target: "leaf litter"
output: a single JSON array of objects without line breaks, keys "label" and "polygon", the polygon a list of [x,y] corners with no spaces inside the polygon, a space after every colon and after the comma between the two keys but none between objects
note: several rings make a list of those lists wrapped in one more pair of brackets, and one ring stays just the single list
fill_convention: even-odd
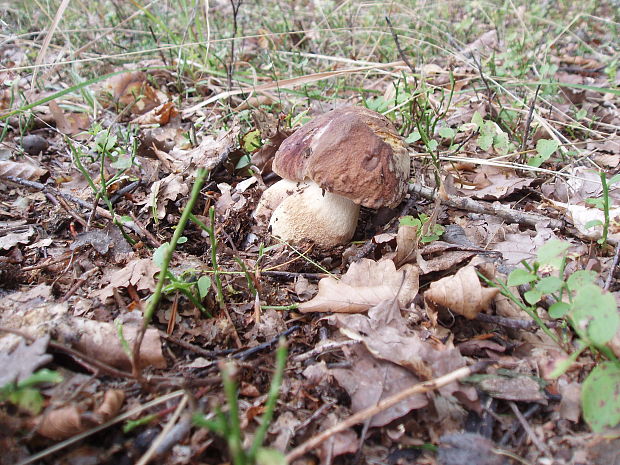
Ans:
[{"label": "leaf litter", "polygon": [[[1,279],[0,356],[4,370],[0,388],[15,387],[44,367],[61,372],[76,391],[68,393],[44,383],[38,386],[46,406],[40,417],[3,398],[0,421],[6,425],[7,455],[14,464],[58,442],[88,431],[182,387],[193,396],[191,409],[226,405],[218,374],[218,362],[236,359],[243,433],[255,434],[273,370],[273,350],[279,336],[287,331],[290,357],[266,443],[284,453],[410,387],[446,375],[482,360],[496,363],[485,372],[409,398],[369,416],[362,428],[345,428],[311,451],[321,463],[352,463],[358,453],[369,463],[412,454],[425,463],[508,463],[510,453],[536,464],[612,463],[614,441],[588,430],[618,424],[616,412],[601,416],[597,405],[616,397],[617,367],[589,351],[576,352],[578,334],[586,334],[607,357],[609,349],[617,355],[620,337],[589,321],[590,313],[574,308],[575,332],[547,316],[553,301],[538,300],[533,310],[564,342],[558,345],[533,322],[532,316],[484,279],[504,280],[522,260],[535,261],[539,248],[557,238],[572,241],[568,266],[597,271],[600,280],[611,277],[603,303],[585,293],[610,323],[618,291],[613,248],[618,238],[618,190],[612,182],[606,195],[597,168],[613,171],[618,165],[618,101],[610,63],[602,53],[580,57],[574,44],[561,38],[540,71],[557,86],[557,99],[544,88],[538,102],[532,93],[527,103],[511,100],[485,68],[497,56],[499,73],[513,65],[504,36],[492,26],[453,50],[453,56],[420,63],[420,76],[401,78],[411,70],[400,61],[381,66],[340,63],[312,74],[235,89],[216,73],[201,80],[167,64],[167,57],[135,63],[83,93],[69,92],[31,108],[35,119],[27,124],[10,116],[3,142],[10,154],[0,162]],[[289,103],[276,98],[275,90],[315,85],[328,79],[378,89],[377,96],[329,95],[372,107],[390,116],[410,142],[414,183],[438,189],[439,194],[474,199],[487,210],[483,213],[432,202],[413,194],[392,217],[423,214],[447,230],[439,240],[423,242],[425,232],[392,220],[376,220],[364,209],[353,247],[322,251],[280,245],[253,216],[262,192],[276,179],[270,164],[281,142],[307,118],[321,114],[333,104],[291,97]],[[44,463],[63,463],[79,452],[101,463],[137,462],[180,404],[170,400],[161,410],[149,407],[130,429],[111,425],[104,440],[85,438],[78,447],[46,456]],[[160,269],[153,259],[154,250],[171,239],[199,166],[212,171],[193,212],[197,221],[187,227],[173,257],[163,299],[135,360],[130,355],[148,300],[155,290]],[[160,463],[223,463],[231,460],[224,443],[211,433],[179,420],[158,451]],[[415,123],[396,110],[406,105],[418,118],[431,108],[446,110],[427,143],[415,135]],[[2,46],[8,67],[2,71],[22,93],[24,70],[26,44]],[[283,39],[266,33],[242,58],[258,63],[264,51],[280,56]],[[99,121],[117,135],[104,160],[92,122]],[[314,29],[300,36],[298,51],[321,45]],[[1,89],[0,109],[16,108],[7,79]],[[422,94],[410,92],[421,80],[432,88],[422,109]],[[492,213],[494,204],[515,211],[515,222]],[[516,296],[527,296],[533,287],[528,283],[508,289]],[[603,237],[603,222],[609,221],[608,243],[597,249],[593,242]],[[539,215],[539,224],[518,221],[519,212]],[[216,276],[222,280],[225,304],[218,302]],[[212,226],[217,245],[195,223]],[[50,73],[49,89],[64,85]],[[425,161],[437,154],[440,171]],[[550,375],[569,360],[574,362],[558,375]],[[545,219],[561,220],[562,227],[552,227]],[[183,98],[178,87],[193,82]],[[594,200],[609,197],[607,210]],[[210,224],[209,207],[215,207],[215,223]],[[203,316],[197,301],[215,317]],[[432,442],[438,454],[424,452]],[[136,362],[145,376],[136,378]],[[76,152],[85,169],[77,169]],[[254,109],[249,103],[270,103]],[[36,89],[38,99],[49,95]]]}]

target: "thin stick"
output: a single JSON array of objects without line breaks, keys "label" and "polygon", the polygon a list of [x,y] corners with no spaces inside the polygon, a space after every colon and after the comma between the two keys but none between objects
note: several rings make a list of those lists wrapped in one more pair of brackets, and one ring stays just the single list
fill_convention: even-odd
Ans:
[{"label": "thin stick", "polygon": [[152,407],[168,401],[184,394],[184,390],[179,390],[163,396],[131,410],[112,419],[98,426],[52,446],[18,463],[17,465],[28,465],[37,462],[45,457],[54,453],[89,436],[105,429],[117,423],[133,417],[139,413]]},{"label": "thin stick", "polygon": [[[493,215],[514,223],[535,227],[539,225],[545,225],[553,229],[560,229],[564,226],[564,222],[560,220],[550,218],[542,215],[510,209],[500,204],[490,204],[476,201],[472,199],[464,197],[458,197],[449,195],[447,199],[442,199],[442,204],[455,208],[477,213]],[[435,200],[436,194],[433,189],[416,183],[409,185],[409,191],[430,200]]]},{"label": "thin stick", "polygon": [[610,267],[608,276],[607,277],[605,282],[604,287],[605,290],[609,290],[610,287],[613,280],[614,273],[620,259],[620,240],[616,246],[614,257],[612,263]]},{"label": "thin stick", "polygon": [[189,397],[186,393],[179,403],[175,411],[165,426],[155,440],[151,444],[151,445],[147,451],[135,465],[146,465],[153,457],[158,447],[164,440],[170,431],[174,426],[180,415],[188,402]]},{"label": "thin stick", "polygon": [[360,411],[345,420],[322,432],[314,436],[291,451],[286,457],[286,461],[290,463],[310,451],[330,437],[355,425],[361,423],[367,419],[399,403],[412,395],[431,391],[435,390],[466,377],[483,370],[494,362],[481,361],[469,367],[463,367],[440,377],[414,385],[396,394],[381,401],[377,404],[373,406]]},{"label": "thin stick", "polygon": [[509,401],[509,404],[513,412],[519,421],[521,425],[531,440],[538,449],[544,454],[548,457],[552,457],[550,451],[546,446],[534,432],[531,428],[529,424],[520,411],[514,401]]}]

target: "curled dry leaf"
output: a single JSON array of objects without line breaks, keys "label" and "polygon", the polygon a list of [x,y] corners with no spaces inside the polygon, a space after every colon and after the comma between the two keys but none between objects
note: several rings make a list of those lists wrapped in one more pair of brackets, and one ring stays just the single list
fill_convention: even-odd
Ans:
[{"label": "curled dry leaf", "polygon": [[[71,318],[62,322],[56,329],[57,334],[60,339],[71,343],[71,347],[89,356],[114,367],[126,370],[131,369],[131,361],[123,349],[114,324],[79,318]],[[140,350],[140,360],[141,366],[152,366],[156,368],[165,368],[166,364],[162,351],[157,329],[147,329]],[[136,325],[123,325],[123,335],[131,348],[135,340],[138,329]]]},{"label": "curled dry leaf", "polygon": [[43,436],[55,440],[62,440],[78,434],[84,430],[79,409],[75,406],[69,406],[53,410],[43,415],[36,431]]},{"label": "curled dry leaf", "polygon": [[105,392],[103,401],[99,407],[95,411],[96,414],[100,416],[103,422],[107,421],[116,415],[119,411],[125,399],[125,395],[124,391],[116,389],[111,389]]},{"label": "curled dry leaf", "polygon": [[169,101],[154,108],[146,113],[135,118],[130,122],[132,123],[142,125],[150,125],[157,124],[161,126],[168,124],[168,122],[179,114],[175,107],[173,102]]},{"label": "curled dry leaf", "polygon": [[455,275],[441,279],[441,280],[431,283],[429,290],[425,292],[424,297],[426,302],[431,305],[442,305],[459,314],[464,316],[469,319],[475,318],[479,312],[487,308],[499,291],[498,289],[482,287],[475,270],[474,266],[466,266],[458,271]]},{"label": "curled dry leaf", "polygon": [[320,279],[318,293],[312,300],[299,304],[299,311],[304,312],[320,312],[353,313],[363,312],[383,301],[397,299],[400,308],[407,308],[418,293],[418,270],[412,265],[406,265],[398,270],[390,259],[377,262],[369,259],[363,259],[358,262],[352,264],[347,272],[340,280],[330,277]]},{"label": "curled dry leaf", "polygon": [[16,162],[8,160],[6,161],[0,161],[0,178],[5,178],[8,176],[12,176],[30,180],[37,180],[46,175],[47,175],[48,171],[42,168],[26,163]]},{"label": "curled dry leaf", "polygon": [[55,409],[41,416],[36,420],[38,424],[37,431],[41,436],[56,440],[63,440],[74,436],[89,428],[101,424],[115,416],[119,411],[125,399],[124,391],[111,389],[106,392],[103,400],[100,406],[95,409],[93,413],[82,412],[77,405],[73,405]]}]

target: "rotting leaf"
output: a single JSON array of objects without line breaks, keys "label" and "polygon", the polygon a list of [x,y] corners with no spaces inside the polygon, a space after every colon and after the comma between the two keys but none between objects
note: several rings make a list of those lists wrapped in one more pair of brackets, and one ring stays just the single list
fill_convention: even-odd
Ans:
[{"label": "rotting leaf", "polygon": [[[340,314],[330,317],[328,321],[334,323],[340,328],[340,332],[352,339],[363,342],[365,346],[374,357],[394,363],[407,369],[423,380],[443,375],[462,367],[466,365],[466,361],[458,349],[453,346],[451,342],[444,344],[431,340],[424,340],[414,331],[409,330],[396,304],[396,300],[383,302],[371,308],[368,312],[368,316],[360,314]],[[469,386],[461,386],[457,383],[452,383],[439,389],[443,395],[453,395],[457,392],[460,397],[472,402],[477,399],[475,389]]]},{"label": "rotting leaf", "polygon": [[369,259],[363,259],[352,264],[346,274],[339,280],[329,277],[320,280],[318,293],[312,300],[299,304],[299,310],[305,313],[310,312],[356,313],[363,312],[383,301],[397,299],[401,308],[406,308],[418,293],[418,271],[413,265],[406,265],[397,271],[394,263],[390,259],[377,262]]},{"label": "rotting leaf", "polygon": [[0,365],[2,369],[0,376],[0,387],[10,383],[15,383],[25,379],[34,373],[38,368],[47,364],[52,360],[52,356],[46,353],[50,337],[47,335],[36,339],[32,344],[28,345],[22,340],[14,350],[10,353],[0,353]]},{"label": "rotting leaf", "polygon": [[155,287],[155,282],[154,275],[160,270],[152,260],[148,259],[138,259],[130,262],[124,267],[120,269],[112,271],[109,277],[109,284],[101,290],[95,291],[92,295],[99,298],[103,301],[112,296],[115,288],[124,288],[133,285],[139,290],[147,290],[152,292]]},{"label": "rotting leaf", "polygon": [[11,176],[29,180],[37,180],[48,174],[47,170],[28,163],[10,161],[9,159],[5,161],[0,161],[0,178],[6,178],[7,176]]},{"label": "rotting leaf", "polygon": [[442,305],[469,319],[475,318],[479,312],[487,308],[499,291],[497,288],[486,288],[481,285],[474,266],[466,266],[452,276],[444,278],[432,283],[424,295],[425,301],[431,305]]},{"label": "rotting leaf", "polygon": [[[116,328],[114,324],[74,317],[65,320],[58,324],[55,330],[58,338],[68,342],[71,346],[87,355],[114,367],[127,370],[131,368],[131,361],[128,357],[118,337]],[[163,356],[158,330],[150,327],[145,333],[139,356],[141,366],[152,366],[156,368],[165,368],[167,364]],[[126,324],[123,328],[123,336],[131,347],[138,331],[138,326]]]},{"label": "rotting leaf", "polygon": [[[351,407],[354,413],[375,405],[380,401],[403,390],[407,387],[420,382],[420,378],[404,368],[390,362],[382,361],[371,356],[367,350],[358,345],[344,350],[346,357],[353,365],[349,369],[339,368],[330,370],[330,372],[338,382],[349,394],[351,398]],[[373,416],[370,422],[371,427],[383,426],[405,415],[410,411],[424,407],[428,404],[428,398],[423,394],[417,394],[409,397],[396,405]]]},{"label": "rotting leaf", "polygon": [[74,436],[89,428],[103,423],[116,415],[120,409],[124,401],[125,396],[122,390],[107,390],[100,406],[95,409],[92,413],[88,412],[84,412],[76,405],[72,405],[52,410],[42,415],[36,422],[38,424],[37,431],[41,436],[56,440],[63,440]]}]

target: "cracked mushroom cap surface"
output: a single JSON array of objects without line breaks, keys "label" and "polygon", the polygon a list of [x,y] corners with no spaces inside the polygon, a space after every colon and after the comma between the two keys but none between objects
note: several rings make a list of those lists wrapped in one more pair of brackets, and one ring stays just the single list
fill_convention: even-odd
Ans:
[{"label": "cracked mushroom cap surface", "polygon": [[330,111],[317,117],[302,127],[284,141],[277,152],[273,162],[273,171],[285,179],[301,182],[310,179],[329,192],[349,198],[355,203],[371,208],[393,207],[400,203],[407,193],[410,161],[404,142],[389,119],[378,113],[363,107],[349,106]]}]

